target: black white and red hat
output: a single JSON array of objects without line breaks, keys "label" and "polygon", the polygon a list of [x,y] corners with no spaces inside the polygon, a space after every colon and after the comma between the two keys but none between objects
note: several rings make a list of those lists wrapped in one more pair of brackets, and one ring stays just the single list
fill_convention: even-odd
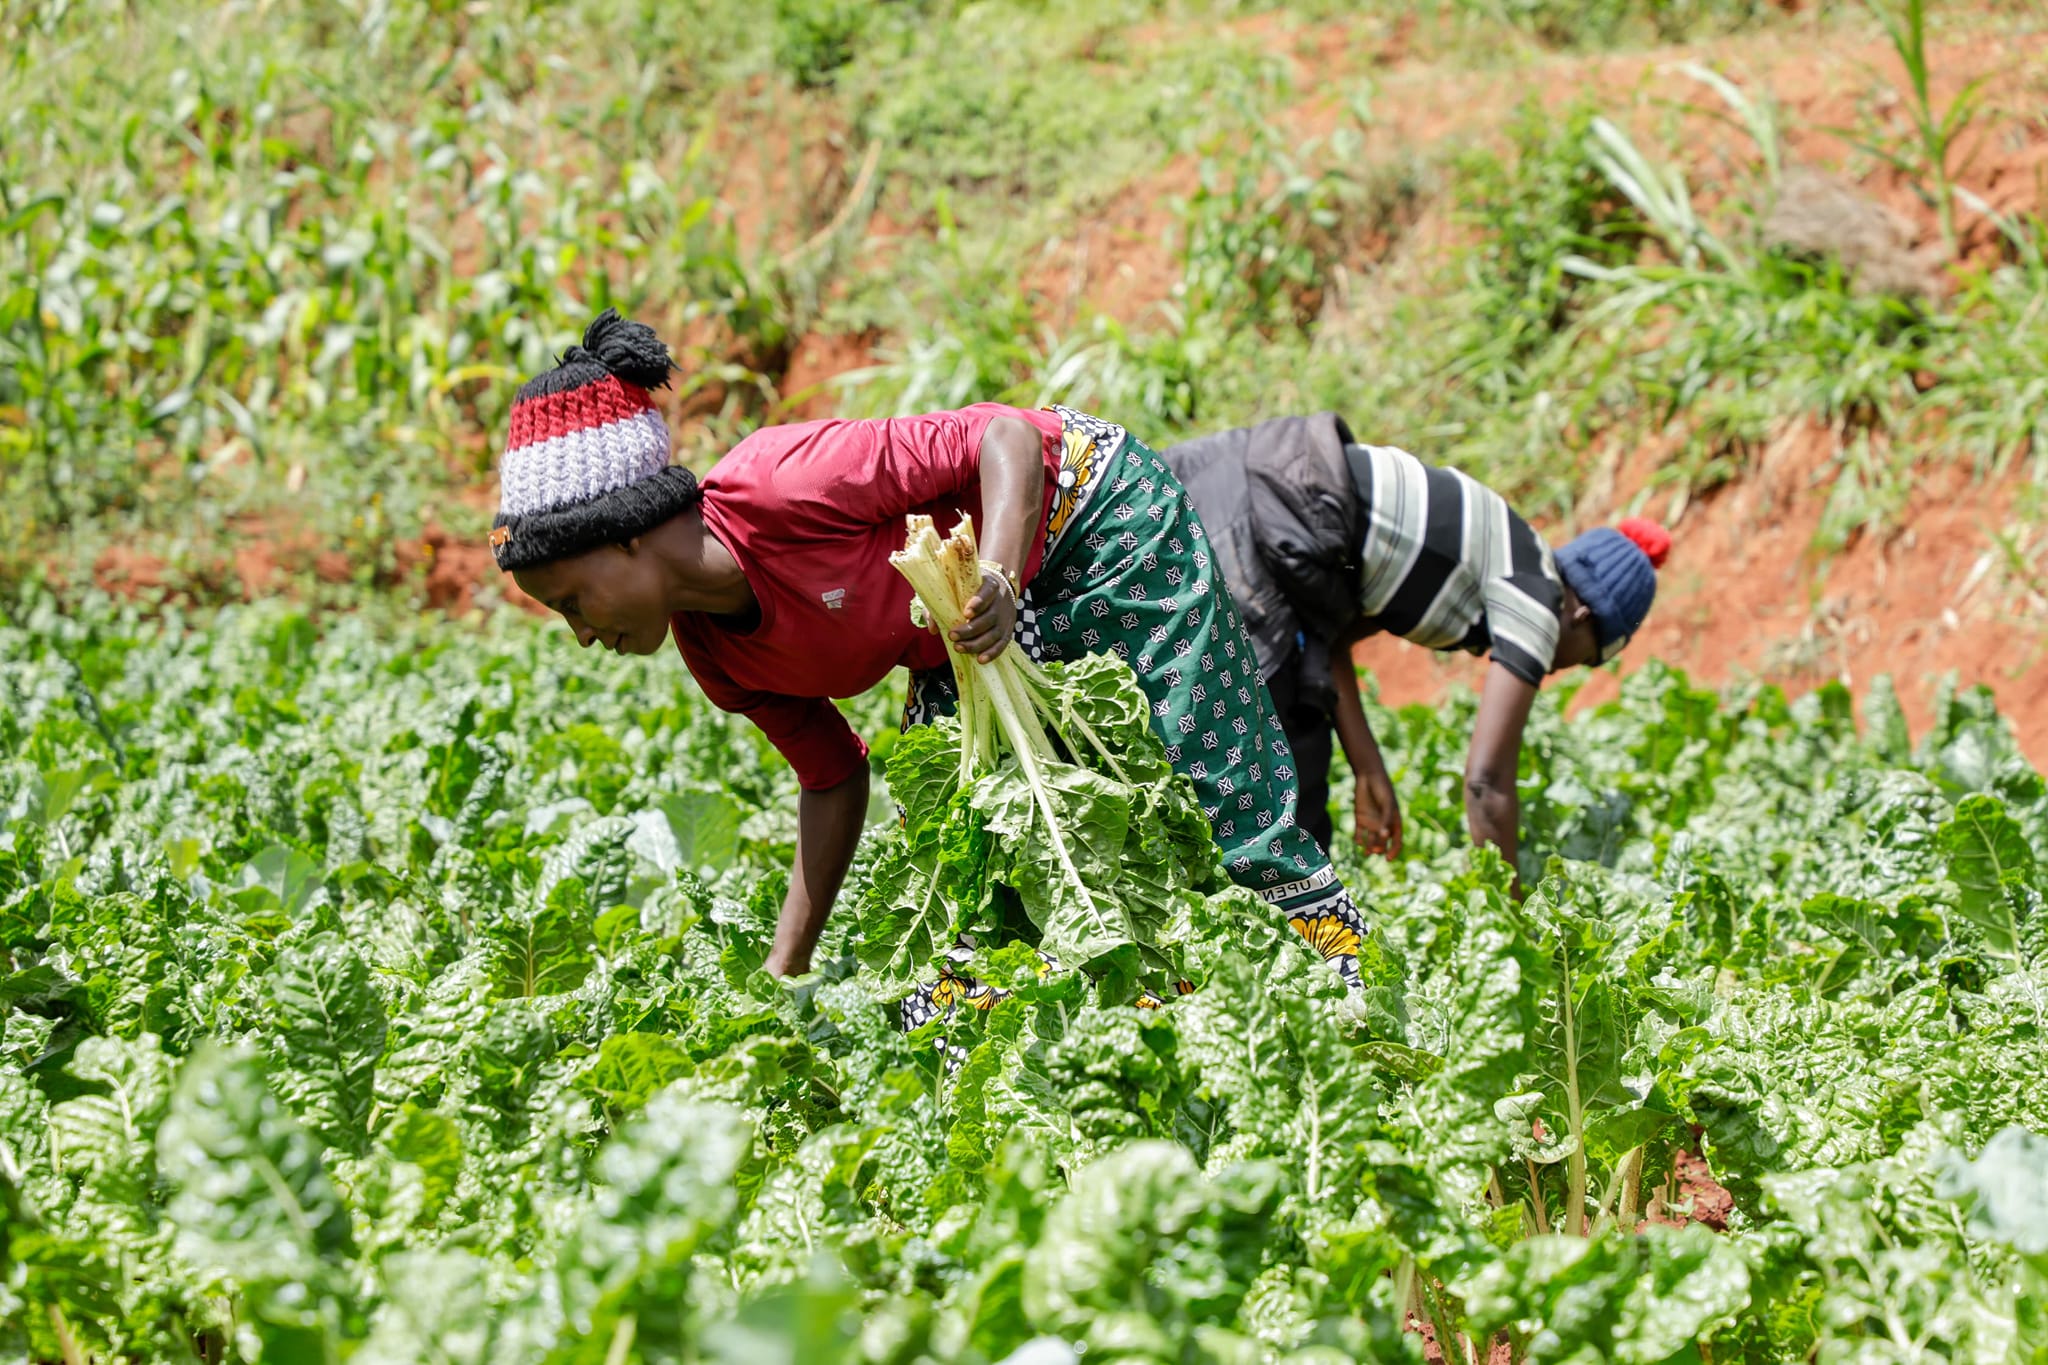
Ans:
[{"label": "black white and red hat", "polygon": [[501,504],[490,539],[496,562],[504,571],[531,567],[639,536],[695,505],[702,494],[691,471],[672,464],[669,429],[648,390],[666,386],[673,365],[667,347],[651,329],[606,309],[554,368],[524,384],[515,397],[506,449],[501,462]]}]

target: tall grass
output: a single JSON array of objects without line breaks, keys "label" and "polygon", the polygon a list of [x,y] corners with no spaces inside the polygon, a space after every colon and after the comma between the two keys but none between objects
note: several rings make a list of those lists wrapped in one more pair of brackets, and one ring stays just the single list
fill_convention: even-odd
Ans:
[{"label": "tall grass", "polygon": [[[672,408],[687,457],[702,461],[788,406],[782,372],[807,331],[877,335],[878,362],[836,389],[847,411],[880,412],[993,399],[1096,407],[1159,440],[1290,410],[1333,405],[1363,430],[1492,477],[1536,510],[1569,516],[1589,449],[1670,427],[1679,434],[1665,482],[1688,491],[1734,476],[1781,421],[1809,413],[1873,434],[1872,459],[1946,450],[1993,467],[2042,446],[2048,286],[2039,222],[2004,222],[2007,260],[1936,305],[1869,296],[1825,260],[1795,259],[1758,241],[1743,209],[1767,201],[1780,154],[1775,109],[1724,77],[1695,70],[1757,141],[1761,175],[1700,194],[1673,156],[1630,138],[1601,104],[1524,110],[1497,149],[1420,156],[1363,140],[1368,123],[1304,142],[1286,114],[1316,100],[1369,105],[1366,78],[1336,87],[1274,15],[1252,22],[1223,0],[852,5],[836,0],[450,5],[438,0],[329,0],[302,6],[42,0],[5,9],[0,77],[0,572],[18,573],[64,544],[148,543],[154,553],[205,558],[250,521],[296,526],[379,575],[429,520],[477,530],[484,513],[452,494],[488,471],[514,381],[547,365],[594,310],[612,303],[662,326],[686,361]],[[1444,0],[1422,9],[1425,37],[1461,61],[1498,61],[1524,40],[1576,47],[1767,21],[1751,0]],[[1164,239],[1176,287],[1144,316],[1063,318],[1033,283],[1043,246],[1165,183],[1182,191]],[[1979,113],[1975,93],[1937,110],[1920,9],[1909,4],[1891,29],[1908,73],[1913,141],[1886,147],[1952,209],[1955,137]],[[777,145],[748,159],[784,177],[769,195],[728,182],[735,145],[770,133]],[[1390,23],[1414,7],[1381,5],[1342,24]],[[1419,216],[1437,230],[1412,256],[1403,244]],[[872,211],[891,240],[866,240]]]},{"label": "tall grass", "polygon": [[1984,86],[1982,79],[1967,82],[1943,109],[1937,110],[1932,90],[1932,71],[1926,44],[1926,0],[1864,0],[1881,25],[1907,77],[1907,106],[1914,137],[1905,147],[1895,147],[1881,140],[1858,138],[1859,145],[1918,180],[1937,213],[1944,243],[1952,253],[1957,245],[1953,159],[1955,147],[1980,110]]},{"label": "tall grass", "polygon": [[1182,282],[1171,309],[1137,328],[1086,318],[1073,333],[1056,337],[1034,321],[1044,310],[999,270],[981,276],[978,291],[934,292],[911,342],[853,382],[868,411],[894,411],[932,398],[1084,401],[1165,437],[1283,411],[1336,406],[1361,430],[1489,477],[1537,512],[1570,521],[1594,450],[1659,436],[1672,453],[1652,478],[1668,511],[1743,473],[1787,422],[1814,417],[1851,437],[1823,539],[1834,545],[1899,513],[1914,462],[1950,454],[1989,470],[2043,447],[2040,368],[2026,354],[2048,340],[2048,283],[2039,222],[2007,222],[2013,260],[1967,277],[1947,300],[1907,299],[1862,288],[1835,260],[1794,256],[1757,232],[1781,165],[1780,116],[1768,100],[1703,67],[1688,72],[1757,143],[1753,175],[1716,188],[1721,200],[1710,214],[1675,161],[1643,146],[1589,103],[1561,113],[1531,104],[1514,122],[1508,154],[1471,153],[1451,168],[1457,219],[1472,236],[1436,275],[1369,322],[1328,315],[1322,298],[1371,204],[1372,169],[1339,155],[1315,172],[1269,142],[1226,176],[1213,165],[1180,223]]},{"label": "tall grass", "polygon": [[113,513],[160,524],[238,467],[241,492],[288,477],[333,507],[359,504],[367,469],[414,468],[431,487],[448,467],[483,469],[476,434],[500,428],[513,379],[545,366],[593,310],[611,303],[686,326],[710,321],[719,374],[787,354],[790,282],[740,244],[714,204],[702,148],[713,127],[695,112],[659,105],[646,82],[594,91],[547,58],[552,34],[541,13],[519,6],[480,12],[397,5],[148,15],[44,6],[3,80],[8,135],[0,139],[0,424],[0,535],[13,544]]}]

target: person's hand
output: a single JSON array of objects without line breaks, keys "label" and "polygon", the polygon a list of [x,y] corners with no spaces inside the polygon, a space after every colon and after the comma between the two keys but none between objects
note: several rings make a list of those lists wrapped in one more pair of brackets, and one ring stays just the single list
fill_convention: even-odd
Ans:
[{"label": "person's hand", "polygon": [[1017,602],[1008,582],[1000,573],[984,571],[980,588],[968,603],[963,621],[949,633],[956,648],[973,655],[983,664],[993,661],[1012,640],[1018,616]]},{"label": "person's hand", "polygon": [[1402,844],[1402,827],[1398,800],[1387,775],[1383,772],[1360,775],[1356,781],[1354,804],[1354,841],[1367,855],[1381,855],[1392,861],[1399,857]]}]

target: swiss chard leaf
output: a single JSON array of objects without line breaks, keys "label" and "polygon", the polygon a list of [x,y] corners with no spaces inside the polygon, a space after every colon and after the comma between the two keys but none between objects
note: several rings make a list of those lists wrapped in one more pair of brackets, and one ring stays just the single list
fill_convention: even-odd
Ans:
[{"label": "swiss chard leaf", "polygon": [[1989,951],[2007,958],[2017,956],[2022,942],[2021,927],[2015,916],[2013,899],[2007,895],[2007,884],[2032,885],[2036,872],[2036,858],[2018,822],[2012,819],[1996,796],[1972,795],[1958,802],[1953,819],[1940,827],[1936,835],[1950,875],[1959,890],[1958,911],[1981,934]]},{"label": "swiss chard leaf", "polygon": [[279,1093],[304,1123],[330,1145],[358,1155],[369,1139],[369,1116],[374,1099],[376,1066],[383,1054],[387,1029],[385,1010],[363,959],[338,935],[323,934],[281,951],[269,982],[274,1011],[271,1049]]},{"label": "swiss chard leaf", "polygon": [[177,1191],[169,1209],[181,1257],[241,1292],[253,1316],[284,1350],[317,1350],[332,1356],[355,1316],[356,1306],[348,1267],[354,1248],[347,1207],[323,1165],[318,1141],[292,1117],[270,1088],[255,1056],[207,1047],[185,1062],[156,1139],[160,1166]]}]

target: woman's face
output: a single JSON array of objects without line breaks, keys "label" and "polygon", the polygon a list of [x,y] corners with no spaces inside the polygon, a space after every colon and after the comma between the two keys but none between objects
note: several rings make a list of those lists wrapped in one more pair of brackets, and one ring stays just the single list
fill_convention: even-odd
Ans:
[{"label": "woman's face", "polygon": [[1599,642],[1592,612],[1576,595],[1569,586],[1565,586],[1559,612],[1561,629],[1552,672],[1598,661]]},{"label": "woman's face", "polygon": [[618,654],[650,655],[662,648],[668,637],[670,612],[667,603],[667,587],[657,561],[637,540],[625,544],[601,547],[573,557],[514,571],[513,578],[522,590],[562,616],[583,647],[598,643]]}]

